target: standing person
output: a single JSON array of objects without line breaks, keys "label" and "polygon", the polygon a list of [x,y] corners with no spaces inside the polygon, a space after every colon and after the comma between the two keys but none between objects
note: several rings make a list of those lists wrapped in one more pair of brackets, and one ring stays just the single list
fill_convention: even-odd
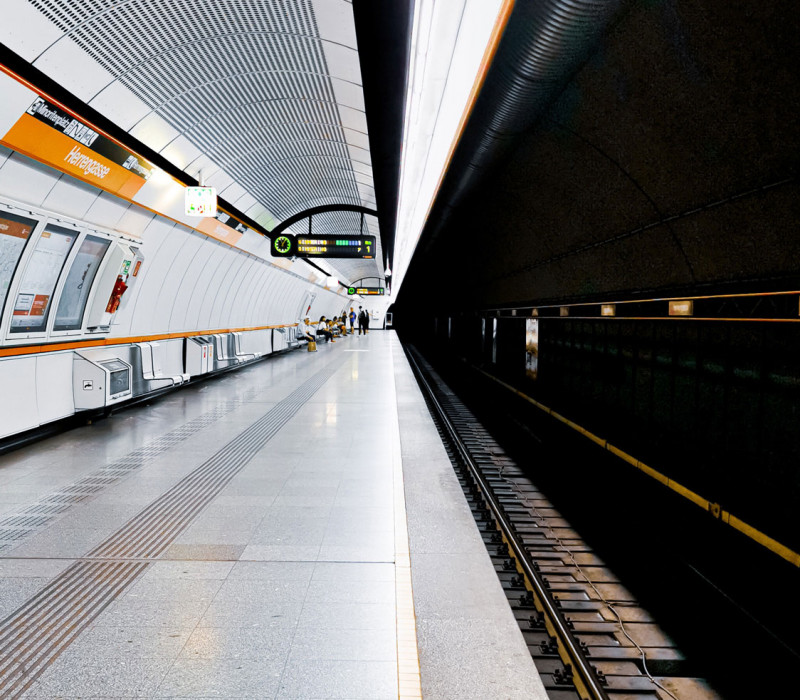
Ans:
[{"label": "standing person", "polygon": [[350,323],[350,334],[354,333],[354,329],[356,321],[356,314],[352,306],[350,309],[349,317]]},{"label": "standing person", "polygon": [[368,334],[369,330],[370,316],[370,311],[365,309],[364,312],[364,320],[365,334]]},{"label": "standing person", "polygon": [[358,320],[359,334],[365,333],[365,312],[363,311],[363,307],[359,306]]},{"label": "standing person", "polygon": [[332,334],[328,329],[324,315],[320,317],[316,333],[317,337],[318,336],[326,337],[331,343],[335,343],[334,342]]}]

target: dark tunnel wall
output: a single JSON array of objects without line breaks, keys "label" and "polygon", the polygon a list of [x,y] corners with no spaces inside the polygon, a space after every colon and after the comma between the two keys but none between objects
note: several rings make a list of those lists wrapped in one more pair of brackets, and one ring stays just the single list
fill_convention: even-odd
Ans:
[{"label": "dark tunnel wall", "polygon": [[[693,290],[733,283],[788,285],[797,280],[800,249],[797,173],[799,84],[794,56],[800,8],[792,2],[731,3],[724,0],[655,0],[634,2],[587,65],[572,79],[558,100],[533,129],[517,142],[511,153],[458,208],[423,259],[415,259],[399,300],[401,305],[417,303],[413,288],[434,292],[443,307],[480,308],[500,303],[595,298],[640,290]],[[452,273],[469,284],[453,284]],[[451,274],[440,275],[443,262]]]},{"label": "dark tunnel wall", "polygon": [[[549,318],[540,320],[539,378],[533,383],[524,377],[524,320],[488,310],[518,305],[523,317],[536,305],[688,295],[797,290],[800,278],[798,162],[800,77],[795,57],[800,17],[800,3],[714,0],[651,0],[631,3],[592,58],[568,83],[556,102],[475,190],[460,202],[434,240],[425,236],[393,310],[400,334],[450,358],[461,356],[506,380],[675,479],[734,512],[791,547],[800,547],[793,518],[800,503],[798,412],[800,405],[800,323]],[[483,320],[499,324],[495,362],[480,335]],[[797,296],[776,301],[784,318],[797,317]]]}]

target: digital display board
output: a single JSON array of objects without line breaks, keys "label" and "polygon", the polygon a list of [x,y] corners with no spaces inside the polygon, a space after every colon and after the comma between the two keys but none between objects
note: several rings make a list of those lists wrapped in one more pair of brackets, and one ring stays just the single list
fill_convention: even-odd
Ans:
[{"label": "digital display board", "polygon": [[364,296],[375,295],[385,295],[385,288],[381,287],[348,287],[348,295],[360,295]]},{"label": "digital display board", "polygon": [[332,258],[355,258],[374,259],[376,248],[376,236],[307,236],[288,234],[281,234],[272,241],[271,251],[273,256],[278,257]]}]

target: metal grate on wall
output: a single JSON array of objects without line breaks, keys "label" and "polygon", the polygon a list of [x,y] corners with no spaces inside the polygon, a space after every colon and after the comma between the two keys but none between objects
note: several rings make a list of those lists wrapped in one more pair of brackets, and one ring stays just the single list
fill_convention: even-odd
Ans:
[{"label": "metal grate on wall", "polygon": [[[252,0],[221,0],[211,3],[198,3],[193,0],[28,0],[90,56],[221,168],[280,220],[316,205],[342,203],[375,207],[369,152],[347,143],[348,126],[343,125],[311,0],[256,2]],[[336,221],[328,231],[320,221],[319,234],[337,233]]]}]

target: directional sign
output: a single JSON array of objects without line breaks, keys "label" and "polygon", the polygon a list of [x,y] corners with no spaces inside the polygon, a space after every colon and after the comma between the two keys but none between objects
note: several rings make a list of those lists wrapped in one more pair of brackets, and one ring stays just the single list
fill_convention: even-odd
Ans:
[{"label": "directional sign", "polygon": [[360,295],[364,296],[375,295],[384,295],[386,290],[382,287],[364,287],[360,288],[354,287],[348,287],[348,295]]}]

